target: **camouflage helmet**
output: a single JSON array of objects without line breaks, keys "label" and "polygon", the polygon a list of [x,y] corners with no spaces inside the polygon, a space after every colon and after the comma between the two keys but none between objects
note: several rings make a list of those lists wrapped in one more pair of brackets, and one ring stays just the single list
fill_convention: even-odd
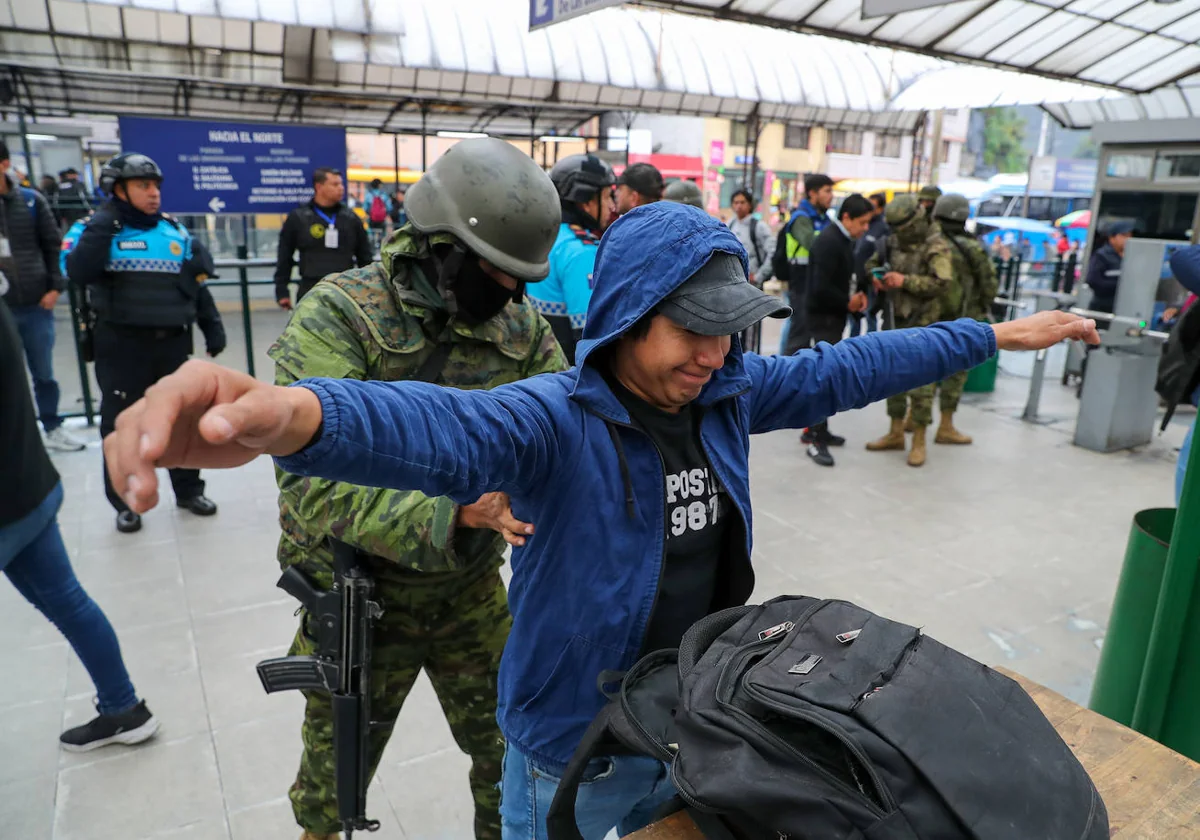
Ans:
[{"label": "camouflage helmet", "polygon": [[894,231],[904,227],[919,215],[920,205],[917,197],[911,194],[900,194],[887,204],[884,213],[885,220],[890,228]]},{"label": "camouflage helmet", "polygon": [[612,166],[592,153],[571,155],[558,161],[550,170],[550,178],[562,200],[569,202],[587,202],[602,188],[613,186],[617,180]]},{"label": "camouflage helmet", "polygon": [[110,195],[115,184],[128,179],[148,179],[155,180],[161,183],[163,179],[163,173],[155,161],[148,156],[140,153],[131,152],[118,155],[109,160],[102,168],[99,183],[100,188]]},{"label": "camouflage helmet", "polygon": [[960,194],[951,193],[944,195],[937,199],[933,211],[934,218],[959,224],[965,223],[970,214],[969,202],[966,197]]},{"label": "camouflage helmet", "polygon": [[686,204],[703,209],[703,203],[701,190],[694,182],[686,180],[677,180],[671,182],[665,189],[663,196],[664,200]]},{"label": "camouflage helmet", "polygon": [[496,138],[472,138],[453,145],[405,194],[405,209],[415,229],[426,234],[445,232],[454,235],[464,246],[514,278],[533,281],[542,279],[549,274],[548,254],[555,241],[561,221],[561,209],[554,186],[543,170],[527,155],[509,143]]},{"label": "camouflage helmet", "polygon": [[930,184],[922,187],[918,192],[917,197],[919,202],[935,202],[943,195],[943,191],[935,185]]}]

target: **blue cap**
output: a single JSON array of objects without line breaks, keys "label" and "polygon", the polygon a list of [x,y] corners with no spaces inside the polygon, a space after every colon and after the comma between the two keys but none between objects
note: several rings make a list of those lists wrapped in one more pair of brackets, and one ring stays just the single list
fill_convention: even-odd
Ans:
[{"label": "blue cap", "polygon": [[1116,221],[1109,225],[1107,231],[1107,236],[1114,236],[1124,234],[1133,234],[1135,227],[1134,222],[1128,221]]}]

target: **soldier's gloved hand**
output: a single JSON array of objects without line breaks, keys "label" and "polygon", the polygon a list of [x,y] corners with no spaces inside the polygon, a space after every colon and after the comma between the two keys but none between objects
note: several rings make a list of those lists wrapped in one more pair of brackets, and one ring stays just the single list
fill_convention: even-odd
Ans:
[{"label": "soldier's gloved hand", "polygon": [[1101,344],[1095,321],[1057,310],[1049,310],[1015,320],[992,325],[996,337],[998,349],[1013,350],[1041,350],[1067,339],[1078,339],[1094,345]]},{"label": "soldier's gloved hand", "polygon": [[224,351],[225,346],[224,344],[214,347],[210,346],[205,348],[208,356],[214,358]]},{"label": "soldier's gloved hand", "polygon": [[493,492],[482,495],[475,503],[460,507],[458,515],[457,527],[490,529],[499,533],[510,545],[521,546],[525,544],[524,536],[534,534],[534,526],[516,519],[512,513],[510,500],[507,494],[502,492]]},{"label": "soldier's gloved hand", "polygon": [[229,468],[247,463],[261,454],[285,456],[305,448],[322,426],[322,409],[317,395],[305,387],[286,388],[269,385],[244,374],[210,362],[191,360],[149,388],[144,397],[117,416],[116,429],[104,439],[104,455],[114,488],[134,511],[141,514],[158,504],[156,467]]}]

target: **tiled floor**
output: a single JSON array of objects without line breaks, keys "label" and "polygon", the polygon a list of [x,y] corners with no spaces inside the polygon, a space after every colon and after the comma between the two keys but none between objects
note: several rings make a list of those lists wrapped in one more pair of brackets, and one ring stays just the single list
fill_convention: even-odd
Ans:
[{"label": "tiled floor", "polygon": [[[222,507],[215,519],[202,520],[166,504],[147,516],[141,534],[118,535],[101,489],[99,450],[94,446],[84,453],[55,456],[68,494],[60,522],[79,575],[117,628],[135,682],[163,724],[159,737],[139,749],[113,748],[79,756],[58,752],[56,736],[91,713],[92,688],[80,664],[56,632],[6,584],[0,589],[0,753],[0,838],[16,840],[260,840],[298,837],[285,796],[299,757],[300,695],[265,696],[253,669],[255,661],[284,652],[295,628],[294,601],[275,588],[275,483],[267,460],[236,471],[207,473],[210,494]],[[1144,451],[1102,455],[1074,448],[1070,439],[1077,402],[1050,377],[1041,413],[1055,422],[1037,427],[1016,420],[1025,399],[1027,358],[1006,357],[996,394],[968,397],[959,424],[978,441],[971,448],[932,447],[926,468],[910,470],[899,453],[869,454],[861,445],[887,427],[882,405],[836,418],[832,427],[850,440],[833,470],[814,466],[789,431],[756,438],[752,456],[758,601],[784,592],[844,597],[912,623],[983,661],[1006,665],[1082,701],[1086,700],[1132,515],[1142,508],[1171,504],[1175,453],[1190,413]],[[369,814],[383,821],[380,840],[470,837],[470,811],[465,758],[456,750],[428,683],[423,679],[409,700],[370,796]]]}]

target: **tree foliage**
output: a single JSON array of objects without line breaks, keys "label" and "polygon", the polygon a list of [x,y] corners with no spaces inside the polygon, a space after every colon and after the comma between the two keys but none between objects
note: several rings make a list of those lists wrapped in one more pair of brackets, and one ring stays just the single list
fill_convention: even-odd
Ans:
[{"label": "tree foliage", "polygon": [[1027,125],[1026,121],[1012,108],[993,108],[984,110],[984,147],[983,156],[985,164],[994,166],[999,173],[1014,173],[1026,171],[1028,162],[1026,153],[1023,146]]}]

